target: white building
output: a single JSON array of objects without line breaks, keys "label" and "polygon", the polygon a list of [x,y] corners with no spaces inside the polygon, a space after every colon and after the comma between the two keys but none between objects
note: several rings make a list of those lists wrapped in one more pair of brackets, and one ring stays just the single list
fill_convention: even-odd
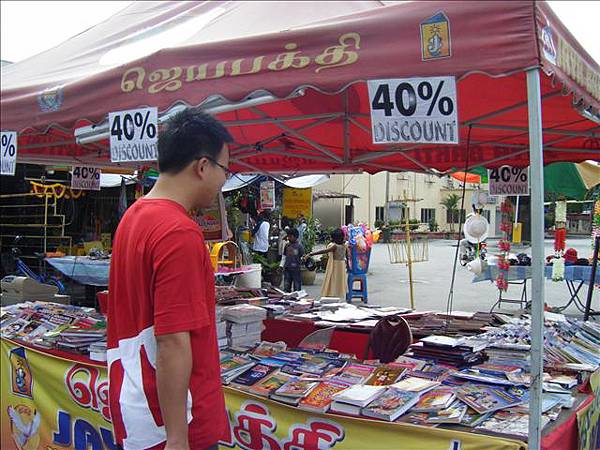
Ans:
[{"label": "white building", "polygon": [[[454,212],[452,217],[440,202],[450,194],[462,195],[462,188],[460,183],[452,178],[409,172],[393,173],[381,172],[375,175],[365,174],[332,175],[329,181],[313,189],[317,192],[334,192],[342,195],[353,194],[359,197],[353,199],[319,198],[314,201],[313,214],[326,226],[340,226],[348,222],[362,222],[374,227],[375,221],[383,221],[385,216],[386,196],[386,186],[389,175],[388,214],[388,221],[404,221],[404,198],[408,198],[408,210],[409,218],[424,224],[423,230],[432,219],[437,223],[440,231],[450,231],[451,227],[448,221],[453,219],[458,223],[458,213]],[[499,204],[487,204],[483,213],[490,222],[491,235],[499,235],[496,224],[500,220]],[[471,211],[472,198],[477,189],[477,185],[467,184],[464,208],[467,214]],[[457,232],[457,224],[452,227]],[[460,208],[460,201],[456,208]]]}]

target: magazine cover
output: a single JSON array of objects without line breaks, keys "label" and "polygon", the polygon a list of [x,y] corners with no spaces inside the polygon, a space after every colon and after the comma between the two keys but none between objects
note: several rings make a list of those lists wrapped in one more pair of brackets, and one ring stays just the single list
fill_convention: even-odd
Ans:
[{"label": "magazine cover", "polygon": [[459,401],[455,401],[447,408],[437,411],[429,413],[428,420],[427,418],[428,423],[435,423],[456,424],[460,423],[468,408],[466,404]]},{"label": "magazine cover", "polygon": [[390,421],[394,420],[405,412],[417,402],[419,398],[418,394],[411,392],[403,391],[393,388],[388,388],[384,393],[363,409],[363,414],[367,416],[385,419]]},{"label": "magazine cover", "polygon": [[351,385],[344,383],[331,380],[319,383],[300,403],[300,407],[303,407],[307,409],[316,410],[322,412],[326,411],[333,400],[333,396],[338,393],[346,389]]},{"label": "magazine cover", "polygon": [[381,366],[376,369],[366,382],[367,385],[380,386],[390,385],[394,383],[406,372],[405,368],[389,366]]},{"label": "magazine cover", "polygon": [[415,406],[414,411],[419,412],[428,412],[435,411],[446,408],[454,399],[456,396],[452,388],[442,388],[444,387],[434,389],[422,395]]},{"label": "magazine cover", "polygon": [[266,377],[251,387],[249,391],[258,395],[264,396],[268,396],[289,381],[292,377],[288,375],[284,374],[280,372],[276,372]]},{"label": "magazine cover", "polygon": [[509,393],[505,389],[485,386],[480,386],[466,385],[458,388],[457,393],[458,398],[473,408],[479,413],[483,414],[495,411],[517,405],[523,402],[523,400]]},{"label": "magazine cover", "polygon": [[256,364],[251,368],[232,380],[232,383],[245,386],[251,386],[258,382],[276,370],[275,367],[263,364]]},{"label": "magazine cover", "polygon": [[275,391],[275,394],[280,396],[297,397],[303,397],[307,395],[317,384],[317,382],[300,379],[296,378],[292,378],[285,384]]}]

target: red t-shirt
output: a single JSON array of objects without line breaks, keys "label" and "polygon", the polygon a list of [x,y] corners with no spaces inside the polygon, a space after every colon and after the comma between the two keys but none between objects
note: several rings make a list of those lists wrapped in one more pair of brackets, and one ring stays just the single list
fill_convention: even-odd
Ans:
[{"label": "red t-shirt", "polygon": [[156,359],[156,335],[190,331],[193,365],[188,394],[189,441],[192,449],[203,449],[216,443],[223,435],[226,424],[225,406],[220,377],[219,354],[216,334],[215,309],[214,274],[200,228],[187,214],[182,206],[170,200],[140,199],[129,208],[119,224],[114,241],[110,272],[108,310],[108,354],[111,415],[117,442],[127,449],[139,450],[164,445],[166,433],[159,406],[155,375]]}]

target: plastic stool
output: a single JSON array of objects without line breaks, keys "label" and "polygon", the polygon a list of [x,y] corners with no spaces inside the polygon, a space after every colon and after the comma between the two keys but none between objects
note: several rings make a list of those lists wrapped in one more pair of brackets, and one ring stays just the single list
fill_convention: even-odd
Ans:
[{"label": "plastic stool", "polygon": [[[349,271],[347,279],[348,285],[348,290],[346,296],[346,301],[350,304],[353,298],[360,298],[364,303],[368,303],[367,282],[367,274],[356,274]],[[360,283],[360,289],[354,289],[354,285],[355,281]]]}]

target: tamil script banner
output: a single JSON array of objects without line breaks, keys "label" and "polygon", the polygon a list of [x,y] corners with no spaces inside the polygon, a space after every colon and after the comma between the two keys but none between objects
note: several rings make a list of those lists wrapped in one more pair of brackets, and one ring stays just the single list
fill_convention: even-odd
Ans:
[{"label": "tamil script banner", "polygon": [[68,448],[80,450],[111,450],[116,449],[108,404],[108,382],[106,368],[60,358],[2,339],[0,361],[1,371],[1,441],[2,449],[37,450],[62,450]]},{"label": "tamil script banner", "polygon": [[[102,364],[94,365],[61,358],[2,339],[1,344],[1,425],[2,449],[39,450],[111,450],[116,449],[108,405],[108,384],[106,367]],[[453,450],[518,450],[526,445],[522,442],[482,435],[396,423],[386,423],[355,418],[311,413],[225,387],[225,395],[230,423],[219,447],[252,450],[402,449]]]}]

